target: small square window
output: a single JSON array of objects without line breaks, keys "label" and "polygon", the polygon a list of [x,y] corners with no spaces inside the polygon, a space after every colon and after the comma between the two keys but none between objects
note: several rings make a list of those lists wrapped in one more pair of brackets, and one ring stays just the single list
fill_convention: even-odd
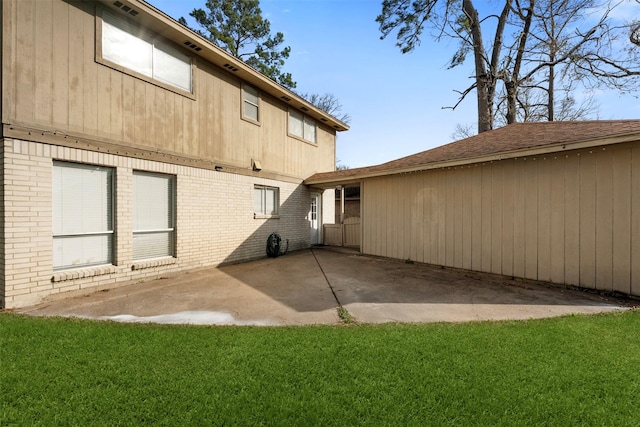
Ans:
[{"label": "small square window", "polygon": [[275,187],[260,186],[256,185],[254,188],[254,214],[261,216],[271,216],[278,215],[279,201],[279,189]]}]

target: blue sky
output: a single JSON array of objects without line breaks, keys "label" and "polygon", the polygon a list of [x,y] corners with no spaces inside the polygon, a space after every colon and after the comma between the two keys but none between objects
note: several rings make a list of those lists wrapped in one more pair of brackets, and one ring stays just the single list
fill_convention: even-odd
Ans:
[{"label": "blue sky", "polygon": [[[261,0],[262,15],[271,22],[271,31],[284,33],[285,45],[291,46],[291,54],[283,70],[292,74],[299,93],[333,93],[343,105],[343,110],[351,116],[350,130],[337,135],[337,157],[340,163],[352,168],[377,164],[409,155],[451,142],[457,124],[472,125],[476,124],[475,92],[454,110],[442,108],[453,106],[459,97],[454,90],[465,90],[472,82],[473,62],[469,61],[462,66],[452,70],[446,68],[456,44],[448,41],[437,43],[425,36],[421,45],[414,52],[403,55],[395,45],[395,35],[380,41],[380,33],[375,19],[381,9],[381,0]],[[603,91],[596,96],[599,119],[640,118],[640,100],[629,95],[623,96],[611,91]],[[188,14],[195,8],[204,8],[206,0],[147,0],[153,5],[175,19],[183,16],[195,27]]]}]

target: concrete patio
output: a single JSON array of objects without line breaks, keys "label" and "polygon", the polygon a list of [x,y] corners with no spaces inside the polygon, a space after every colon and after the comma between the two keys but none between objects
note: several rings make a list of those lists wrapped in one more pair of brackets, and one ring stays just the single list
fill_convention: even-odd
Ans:
[{"label": "concrete patio", "polygon": [[576,313],[588,314],[626,309],[630,304],[626,300],[604,295],[497,276],[361,255],[354,251],[327,247],[317,247],[274,258],[215,268],[205,268],[177,274],[165,278],[95,291],[90,290],[52,297],[35,306],[14,311],[39,316],[65,316],[130,322],[178,323],[228,325],[295,325],[340,323],[337,308],[341,305],[359,323],[412,322],[462,322],[471,321],[540,318]]}]

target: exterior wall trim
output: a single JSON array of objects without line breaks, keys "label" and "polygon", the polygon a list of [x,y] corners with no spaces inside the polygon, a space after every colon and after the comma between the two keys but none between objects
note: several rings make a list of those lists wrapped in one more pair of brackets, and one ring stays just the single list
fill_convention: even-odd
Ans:
[{"label": "exterior wall trim", "polygon": [[293,183],[302,183],[301,179],[293,176],[266,170],[254,171],[250,167],[244,168],[230,165],[223,161],[216,162],[159,150],[152,151],[148,149],[131,146],[126,146],[113,140],[91,136],[62,133],[54,129],[22,124],[4,124],[2,130],[5,137],[48,144],[93,151],[108,154],[117,155],[174,164],[248,176],[271,179]]}]

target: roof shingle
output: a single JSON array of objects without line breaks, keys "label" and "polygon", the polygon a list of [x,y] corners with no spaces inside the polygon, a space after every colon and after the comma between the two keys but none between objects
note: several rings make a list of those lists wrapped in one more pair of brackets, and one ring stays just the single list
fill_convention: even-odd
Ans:
[{"label": "roof shingle", "polygon": [[321,173],[316,174],[308,178],[305,182],[313,183],[334,180],[356,179],[361,176],[369,176],[373,174],[384,174],[422,166],[457,160],[472,159],[504,153],[509,153],[550,146],[583,142],[630,134],[638,133],[640,139],[640,120],[611,120],[609,121],[589,121],[516,123],[412,155],[375,166]]}]

